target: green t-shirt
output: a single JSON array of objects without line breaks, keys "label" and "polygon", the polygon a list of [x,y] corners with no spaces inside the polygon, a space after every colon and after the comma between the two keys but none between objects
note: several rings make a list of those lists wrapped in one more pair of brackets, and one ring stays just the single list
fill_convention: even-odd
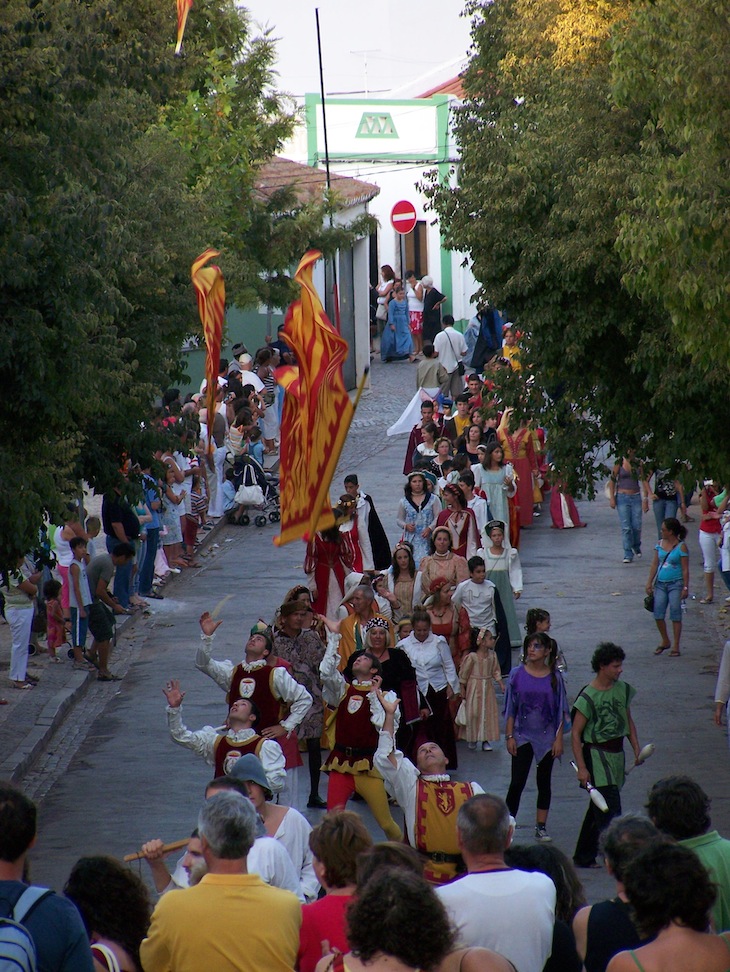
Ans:
[{"label": "green t-shirt", "polygon": [[[609,690],[598,690],[588,685],[580,692],[574,703],[574,708],[586,717],[587,721],[582,737],[584,743],[600,744],[617,739],[622,739],[629,734],[629,708],[636,691],[627,683],[618,680]],[[598,787],[612,785],[622,787],[625,777],[624,752],[610,752],[600,749],[591,749],[591,763],[588,767],[592,782]]]}]

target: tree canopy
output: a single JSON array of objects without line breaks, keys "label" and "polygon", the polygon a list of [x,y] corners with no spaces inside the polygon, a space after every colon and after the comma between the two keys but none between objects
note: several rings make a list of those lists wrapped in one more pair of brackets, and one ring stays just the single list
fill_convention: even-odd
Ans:
[{"label": "tree canopy", "polygon": [[196,0],[188,21],[182,58],[173,56],[176,21],[174,4],[145,0],[9,0],[0,6],[0,204],[4,217],[0,225],[0,379],[6,398],[0,417],[0,464],[4,479],[0,499],[0,563],[7,564],[33,546],[45,514],[58,523],[65,502],[84,480],[100,492],[119,482],[122,457],[151,444],[150,414],[156,395],[180,378],[182,340],[200,329],[189,272],[194,257],[209,245],[221,250],[229,298],[244,308],[266,300],[286,305],[291,293],[287,270],[311,244],[334,247],[343,235],[323,233],[323,219],[332,203],[303,207],[284,186],[274,199],[259,199],[253,190],[258,167],[274,155],[293,126],[295,110],[274,87],[272,38],[252,36],[246,13],[231,0]]},{"label": "tree canopy", "polygon": [[[662,466],[676,459],[689,460],[699,475],[712,474],[730,479],[730,460],[718,450],[730,386],[726,356],[708,353],[696,319],[691,342],[662,281],[674,275],[681,260],[687,274],[710,276],[716,269],[704,260],[699,239],[692,251],[668,229],[654,248],[655,264],[643,263],[641,234],[652,234],[653,178],[671,179],[665,170],[654,174],[647,136],[667,101],[666,84],[649,67],[662,59],[652,53],[650,6],[658,13],[676,5],[668,0],[648,4],[616,0],[496,0],[471,3],[473,54],[463,80],[467,99],[456,112],[455,129],[461,157],[457,185],[446,184],[434,174],[427,187],[450,247],[467,252],[481,289],[478,298],[505,309],[524,333],[528,360],[536,380],[530,383],[508,374],[503,380],[505,398],[546,426],[555,463],[573,490],[591,490],[595,479],[594,452],[605,440],[618,452],[633,447]],[[634,49],[643,47],[647,68],[622,81]],[[672,188],[675,201],[689,207],[693,188],[680,182]],[[681,100],[683,88],[674,84],[671,97]],[[677,63],[666,67],[667,75],[681,73]],[[692,176],[706,188],[711,176]],[[669,146],[662,161],[671,169]],[[717,254],[717,267],[728,255]]]}]

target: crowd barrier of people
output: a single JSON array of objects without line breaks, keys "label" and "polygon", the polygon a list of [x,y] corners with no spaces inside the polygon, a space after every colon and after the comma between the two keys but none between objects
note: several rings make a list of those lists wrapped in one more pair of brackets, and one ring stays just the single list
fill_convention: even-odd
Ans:
[{"label": "crowd barrier of people", "polygon": [[[173,678],[164,685],[170,738],[209,764],[212,774],[189,838],[172,847],[153,837],[134,855],[147,861],[158,899],[154,911],[144,882],[110,858],[84,858],[74,867],[62,897],[50,894],[25,911],[26,857],[36,835],[35,806],[17,790],[0,785],[0,904],[24,926],[46,970],[165,970],[351,970],[520,970],[724,970],[729,964],[730,893],[730,843],[710,829],[709,798],[686,776],[660,780],[649,793],[646,816],[622,815],[621,791],[626,775],[624,740],[628,739],[635,765],[646,758],[631,711],[635,690],[621,678],[625,652],[609,641],[592,653],[593,680],[569,700],[566,659],[550,632],[551,616],[539,606],[526,609],[524,636],[515,609],[524,589],[520,549],[550,487],[544,436],[495,402],[489,367],[521,368],[517,332],[507,327],[502,352],[486,356],[481,374],[464,375],[459,365],[470,349],[447,320],[423,354],[436,356],[445,371],[438,394],[423,400],[408,442],[394,548],[370,497],[354,473],[345,477],[333,527],[310,538],[302,576],[265,620],[253,625],[238,660],[216,657],[215,638],[222,622],[203,612],[194,666],[226,695],[215,724],[189,728],[184,721],[185,687]],[[105,498],[100,524],[74,515],[53,533],[58,576],[44,582],[49,654],[70,631],[73,663],[108,681],[113,614],[140,609],[147,598],[164,596],[154,582],[161,553],[168,571],[195,567],[195,545],[208,520],[225,514],[239,524],[247,507],[235,478],[253,460],[267,480],[261,453],[277,449],[273,417],[257,414],[256,394],[271,395],[272,356],[258,354],[258,392],[245,353],[218,388],[219,408],[210,428],[201,401],[166,401],[159,423],[179,437],[179,450],[158,452],[166,480],[154,478],[152,458],[140,467],[146,499],[137,510],[119,494]],[[679,654],[675,585],[686,599],[688,578],[682,530],[669,504],[656,514],[659,536],[649,580],[663,652],[669,646],[664,614],[672,609],[673,654]],[[571,859],[554,846],[548,830],[553,762],[564,752],[566,732],[588,809]],[[631,455],[617,463],[608,492],[620,515],[627,562],[641,554],[640,532],[632,519],[636,503],[667,502],[665,473],[638,469]],[[504,799],[453,775],[465,746],[485,760],[502,735],[511,760],[511,781]],[[534,761],[537,781],[533,844],[513,844],[519,804]],[[36,596],[39,573],[22,565],[5,586],[7,618]],[[577,871],[604,866],[616,881],[616,898],[588,905]],[[722,528],[727,495],[710,482],[703,485],[702,522]],[[561,529],[583,527],[572,498],[560,488],[552,524]],[[366,802],[385,840],[375,844],[359,814],[346,810],[351,798]],[[724,658],[716,698],[717,721],[728,698],[730,661]],[[108,553],[89,557],[89,544],[103,527]],[[299,810],[325,814],[314,828]],[[445,365],[444,340],[454,351],[455,367]],[[94,637],[94,655],[84,651],[86,627]],[[678,508],[686,515],[686,497],[675,487]],[[165,861],[176,848],[184,851],[172,868]],[[16,666],[16,688],[31,684]],[[201,424],[190,439],[195,411]],[[48,935],[49,920],[62,931]]]}]

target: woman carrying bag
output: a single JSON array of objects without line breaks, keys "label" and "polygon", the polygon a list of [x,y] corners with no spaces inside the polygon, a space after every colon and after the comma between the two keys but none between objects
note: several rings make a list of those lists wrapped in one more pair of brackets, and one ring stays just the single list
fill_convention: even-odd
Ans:
[{"label": "woman carrying bag", "polygon": [[[687,548],[684,542],[687,532],[686,528],[673,516],[662,521],[660,532],[660,541],[655,547],[655,551],[646,588],[647,597],[653,596],[653,614],[662,642],[654,651],[654,655],[660,655],[671,647],[670,657],[680,657],[680,642],[682,627],[682,602],[688,595],[689,573],[689,560]],[[665,617],[668,605],[673,631],[673,644],[670,643]]]}]

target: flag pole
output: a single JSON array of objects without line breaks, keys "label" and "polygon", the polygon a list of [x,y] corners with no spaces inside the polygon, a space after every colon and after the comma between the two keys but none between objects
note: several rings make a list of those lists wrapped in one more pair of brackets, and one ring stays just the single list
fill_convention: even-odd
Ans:
[{"label": "flag pole", "polygon": [[[320,24],[319,15],[319,8],[315,8],[320,87],[320,93],[322,110],[326,183],[329,198],[331,187],[331,181],[327,123],[326,116],[326,104],[324,82]],[[336,261],[336,256],[332,255],[334,322],[337,333],[341,335],[341,328],[338,285],[338,279]],[[330,229],[332,229],[334,224],[332,213],[330,209],[329,216]],[[328,197],[328,205],[330,201]]]}]

